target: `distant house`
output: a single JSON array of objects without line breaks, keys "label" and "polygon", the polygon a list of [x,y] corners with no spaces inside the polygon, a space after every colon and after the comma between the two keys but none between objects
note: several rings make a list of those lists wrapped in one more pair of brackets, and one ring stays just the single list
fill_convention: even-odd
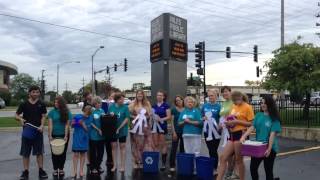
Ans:
[{"label": "distant house", "polygon": [[9,89],[10,79],[10,75],[16,75],[18,72],[18,67],[13,64],[0,60],[0,90],[7,90]]}]

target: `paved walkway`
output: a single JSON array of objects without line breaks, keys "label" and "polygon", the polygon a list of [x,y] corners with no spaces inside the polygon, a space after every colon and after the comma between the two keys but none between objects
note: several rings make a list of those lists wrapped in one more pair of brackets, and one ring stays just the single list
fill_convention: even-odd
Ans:
[{"label": "paved walkway", "polygon": [[[278,157],[275,164],[275,175],[279,176],[281,179],[290,180],[300,180],[302,179],[315,180],[319,179],[318,172],[320,168],[320,149],[319,150],[301,153]],[[20,132],[0,132],[1,139],[0,148],[0,180],[15,180],[19,177],[22,166],[21,158],[18,155],[20,147]],[[90,179],[97,179],[132,180],[130,179],[139,180],[153,180],[176,179],[181,179],[185,180],[190,179],[196,179],[189,177],[176,177],[175,175],[171,176],[168,172],[161,172],[156,175],[144,174],[139,171],[132,171],[130,147],[128,142],[127,151],[126,166],[127,170],[124,175],[119,174],[113,175],[105,173],[98,178],[87,177]],[[319,146],[320,143],[300,141],[288,139],[281,139],[280,143],[281,151],[284,152],[308,148],[310,147]],[[49,152],[49,147],[47,139],[45,135],[45,168],[51,176],[52,169],[51,156]],[[65,167],[66,175],[68,180],[71,173],[71,158],[72,154],[69,146],[69,151],[67,155],[67,159]],[[37,169],[34,156],[31,161],[30,180],[38,179],[37,176]],[[245,162],[247,170],[247,179],[251,179],[248,169],[250,160],[248,158]],[[263,164],[260,168],[261,179],[264,179]],[[205,144],[202,145],[202,154],[207,155]]]}]

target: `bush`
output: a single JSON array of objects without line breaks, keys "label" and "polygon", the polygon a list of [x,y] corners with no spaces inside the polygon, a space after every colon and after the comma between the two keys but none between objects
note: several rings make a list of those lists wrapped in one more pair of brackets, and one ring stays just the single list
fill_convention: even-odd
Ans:
[{"label": "bush", "polygon": [[10,106],[16,106],[20,105],[21,102],[19,100],[13,99],[12,99],[9,105]]},{"label": "bush", "polygon": [[8,91],[0,91],[0,96],[5,102],[7,106],[11,103],[11,101],[12,97],[10,92]]}]

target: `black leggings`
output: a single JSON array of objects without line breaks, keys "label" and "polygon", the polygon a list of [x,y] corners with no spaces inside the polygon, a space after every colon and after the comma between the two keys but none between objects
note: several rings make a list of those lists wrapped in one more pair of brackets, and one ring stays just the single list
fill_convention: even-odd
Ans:
[{"label": "black leggings", "polygon": [[89,143],[90,162],[91,170],[96,169],[96,170],[100,169],[100,166],[103,159],[104,149],[104,141],[102,140],[100,141],[90,140]]},{"label": "black leggings", "polygon": [[273,149],[268,157],[260,158],[255,158],[253,157],[251,158],[250,169],[252,180],[259,180],[258,169],[262,161],[264,161],[264,167],[266,176],[266,180],[274,180],[273,173],[273,168],[274,162],[276,155],[276,153]]},{"label": "black leggings", "polygon": [[175,167],[176,155],[178,147],[179,144],[179,148],[180,152],[179,150],[180,153],[184,153],[184,145],[183,140],[182,133],[177,133],[177,139],[176,141],[172,141],[172,145],[170,155],[170,168],[174,168]]},{"label": "black leggings", "polygon": [[[64,152],[60,155],[54,155],[51,150],[52,155],[52,159],[53,165],[54,170],[59,170],[57,169],[63,170],[64,168],[65,163],[66,159],[66,154],[68,146],[69,138],[68,139],[67,143],[66,141]],[[64,135],[52,135],[53,138],[63,138],[66,136]]]},{"label": "black leggings", "polygon": [[212,139],[214,140],[206,141],[205,140],[208,149],[210,158],[214,158],[215,160],[214,168],[217,168],[218,162],[219,162],[218,149],[220,143],[220,139]]},{"label": "black leggings", "polygon": [[113,166],[112,150],[111,142],[112,138],[108,138],[110,137],[106,138],[105,143],[105,148],[107,156],[106,165],[108,168],[112,168]]}]

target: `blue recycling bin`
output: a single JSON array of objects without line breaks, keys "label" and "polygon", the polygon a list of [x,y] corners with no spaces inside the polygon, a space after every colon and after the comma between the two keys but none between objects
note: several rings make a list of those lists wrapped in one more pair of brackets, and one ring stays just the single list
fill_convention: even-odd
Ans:
[{"label": "blue recycling bin", "polygon": [[159,169],[159,152],[143,152],[143,172],[148,173],[158,173]]},{"label": "blue recycling bin", "polygon": [[196,170],[198,179],[205,180],[212,180],[213,178],[213,171],[215,167],[216,169],[215,165],[217,160],[214,158],[207,157],[201,156],[197,157],[196,158]]},{"label": "blue recycling bin", "polygon": [[178,175],[188,176],[192,176],[194,171],[194,161],[195,155],[193,154],[184,153],[180,153],[178,154],[177,155],[177,171]]}]

